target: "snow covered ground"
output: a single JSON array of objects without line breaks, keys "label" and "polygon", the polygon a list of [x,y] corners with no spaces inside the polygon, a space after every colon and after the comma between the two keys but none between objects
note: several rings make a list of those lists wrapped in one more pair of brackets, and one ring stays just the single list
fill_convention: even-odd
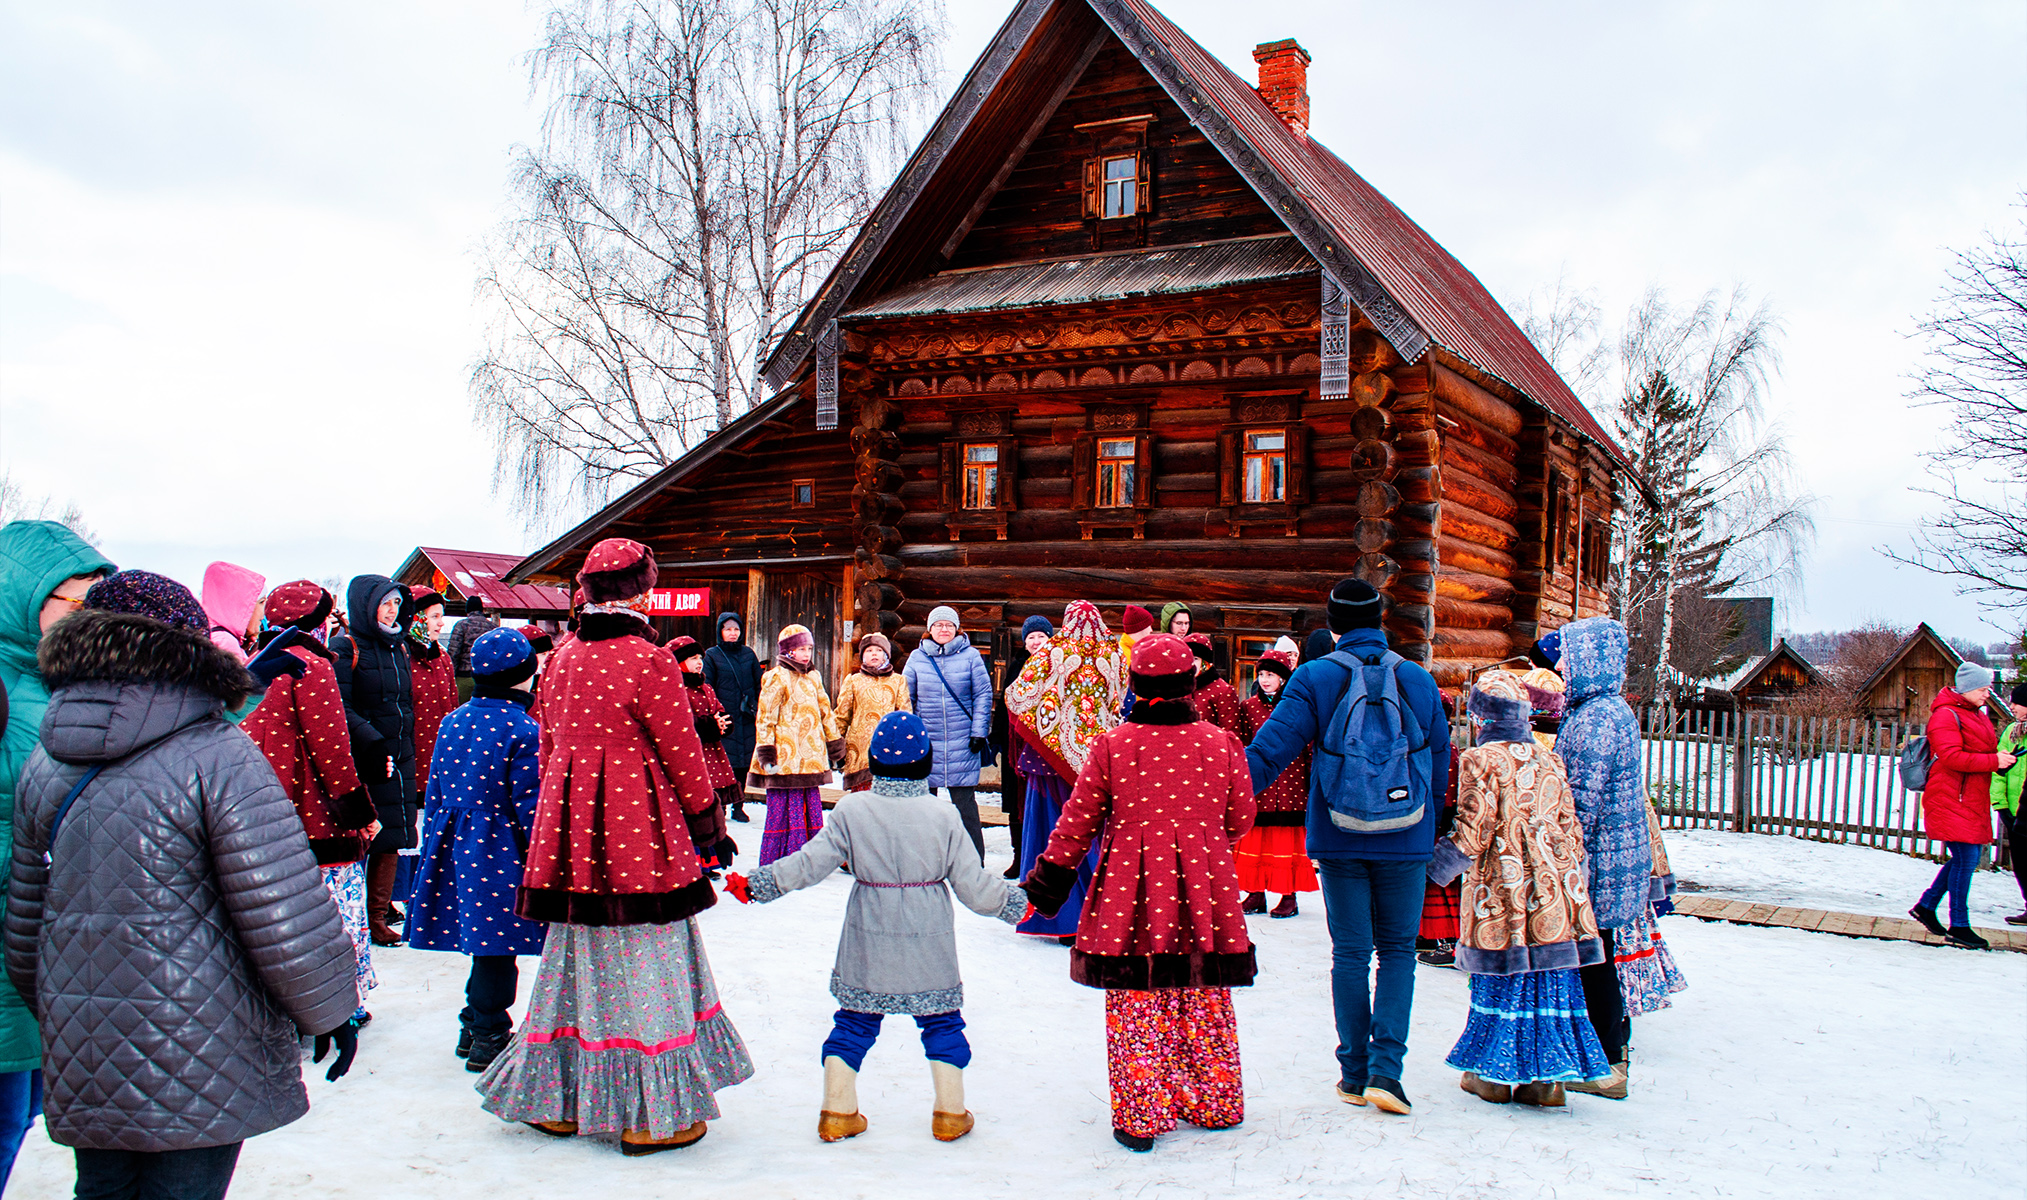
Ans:
[{"label": "snow covered ground", "polygon": [[[1903,917],[1936,875],[1940,864],[1882,850],[1786,837],[1703,829],[1663,831],[1671,865],[1679,880],[1696,883],[1700,895],[1876,916]],[[2004,928],[2003,918],[2023,911],[2022,895],[2011,871],[1976,871],[1969,896],[1972,926]]]},{"label": "snow covered ground", "polygon": [[[1467,980],[1450,970],[1420,971],[1406,1077],[1416,1113],[1397,1119],[1337,1102],[1323,905],[1309,895],[1295,920],[1254,919],[1262,978],[1236,995],[1247,1080],[1246,1123],[1223,1133],[1181,1129],[1146,1156],[1126,1153],[1109,1138],[1100,994],[1069,983],[1066,950],[959,912],[974,1063],[968,1079],[977,1132],[950,1146],[929,1137],[930,1081],[911,1022],[894,1021],[868,1061],[860,1095],[872,1129],[853,1141],[824,1146],[813,1135],[820,1090],[819,1046],[834,1006],[825,987],[849,880],[839,877],[765,908],[723,903],[700,919],[726,1006],[756,1059],[757,1077],[720,1095],[725,1114],[694,1149],[626,1161],[608,1141],[558,1142],[484,1114],[452,1046],[465,966],[457,956],[396,949],[378,956],[382,981],[354,1073],[336,1085],[310,1074],[311,1115],[248,1144],[231,1194],[237,1200],[303,1196],[511,1200],[662,1196],[847,1198],[1457,1196],[1465,1197],[2020,1196],[2019,1147],[2027,1137],[2027,1026],[2017,1018],[2027,987],[2027,958],[1669,918],[1662,925],[1692,985],[1671,1010],[1635,1023],[1633,1099],[1623,1104],[1576,1096],[1562,1113],[1489,1106],[1461,1092],[1442,1060],[1464,1024]],[[9,1197],[69,1196],[71,1157],[36,1131],[23,1151]],[[1763,848],[1727,849],[1718,838],[1676,834],[1678,869],[1697,879]],[[1858,889],[1833,873],[1790,865],[1784,875]],[[1005,830],[991,830],[991,862],[1006,862]],[[535,960],[523,959],[524,996]]]}]

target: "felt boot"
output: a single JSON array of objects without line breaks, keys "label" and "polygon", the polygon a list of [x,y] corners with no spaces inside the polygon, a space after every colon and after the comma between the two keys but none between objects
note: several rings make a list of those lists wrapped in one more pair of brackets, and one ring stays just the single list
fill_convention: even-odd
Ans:
[{"label": "felt boot", "polygon": [[368,922],[371,940],[376,946],[396,946],[401,944],[401,936],[389,926],[388,918],[398,866],[398,856],[390,853],[370,855],[367,873]]},{"label": "felt boot", "polygon": [[1564,1085],[1566,1091],[1595,1096],[1615,1100],[1627,1099],[1629,1092],[1629,1062],[1612,1063],[1612,1074],[1604,1079],[1573,1082]]},{"label": "felt boot", "polygon": [[620,1149],[624,1155],[631,1157],[644,1156],[689,1146],[701,1140],[707,1132],[707,1122],[700,1120],[669,1138],[656,1138],[646,1131],[622,1131]]},{"label": "felt boot", "polygon": [[1473,1072],[1463,1072],[1460,1084],[1461,1089],[1490,1103],[1501,1104],[1509,1103],[1518,1098],[1516,1090],[1513,1086],[1482,1079]]},{"label": "felt boot", "polygon": [[935,1096],[932,1118],[932,1134],[937,1140],[947,1142],[954,1141],[968,1134],[976,1124],[972,1115],[966,1108],[962,1069],[945,1062],[930,1062]]},{"label": "felt boot", "polygon": [[1559,1082],[1530,1082],[1516,1085],[1512,1089],[1512,1101],[1518,1104],[1543,1108],[1566,1107],[1565,1086]]},{"label": "felt boot", "polygon": [[866,1130],[868,1122],[859,1111],[856,1089],[857,1072],[840,1057],[833,1055],[825,1058],[824,1093],[823,1106],[819,1116],[818,1135],[823,1142],[834,1142],[856,1136]]}]

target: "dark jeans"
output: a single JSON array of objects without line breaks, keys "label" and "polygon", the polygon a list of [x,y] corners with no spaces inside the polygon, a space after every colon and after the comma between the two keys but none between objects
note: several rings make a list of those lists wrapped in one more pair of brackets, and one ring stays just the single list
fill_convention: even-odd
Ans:
[{"label": "dark jeans", "polygon": [[1953,928],[1968,927],[1968,892],[1984,847],[1971,843],[1945,842],[1949,858],[1919,901],[1922,908],[1937,909],[1946,889],[1949,897],[1949,915],[1948,926]]},{"label": "dark jeans", "polygon": [[512,955],[476,955],[471,957],[471,967],[466,986],[467,1005],[461,1013],[461,1020],[476,1033],[505,1033],[512,1029],[509,1011],[517,995],[518,977],[516,958]]},{"label": "dark jeans", "polygon": [[[1341,1078],[1347,1091],[1362,1092],[1370,1077],[1401,1078],[1411,1017],[1415,967],[1414,946],[1424,894],[1427,860],[1317,859],[1317,866],[1333,950],[1331,979]],[[1378,960],[1377,984],[1369,992],[1368,981],[1375,953]]]},{"label": "dark jeans", "polygon": [[953,787],[942,789],[958,812],[966,831],[977,849],[982,865],[984,861],[982,825],[975,796],[975,787]]},{"label": "dark jeans", "polygon": [[[837,1056],[855,1071],[862,1069],[863,1059],[877,1038],[882,1024],[883,1015],[840,1009],[834,1015],[834,1027],[821,1052],[823,1058]],[[915,1016],[926,1058],[964,1069],[971,1059],[971,1050],[964,1032],[965,1026],[960,1011]]]},{"label": "dark jeans", "polygon": [[75,1149],[77,1166],[76,1200],[222,1200],[231,1181],[243,1142],[221,1146],[158,1152]]},{"label": "dark jeans", "polygon": [[2027,825],[2019,824],[2017,817],[2000,809],[1998,815],[2006,834],[2011,860],[2011,866],[2023,898],[2023,903],[2027,903],[2027,846],[2021,846],[2020,833]]},{"label": "dark jeans", "polygon": [[3,1193],[22,1142],[42,1110],[42,1082],[40,1070],[31,1070],[0,1073],[0,1193]]},{"label": "dark jeans", "polygon": [[1602,962],[1581,967],[1579,973],[1589,1017],[1608,1062],[1617,1063],[1624,1060],[1630,1033],[1630,1020],[1625,1007],[1621,981],[1616,968],[1613,929],[1600,929],[1600,938],[1604,956]]}]

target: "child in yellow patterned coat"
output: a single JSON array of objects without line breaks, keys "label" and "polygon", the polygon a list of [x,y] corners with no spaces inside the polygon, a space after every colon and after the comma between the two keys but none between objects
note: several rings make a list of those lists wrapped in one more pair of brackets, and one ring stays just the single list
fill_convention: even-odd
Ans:
[{"label": "child in yellow patterned coat", "polygon": [[845,742],[843,790],[848,793],[867,790],[873,780],[867,752],[876,728],[884,716],[893,711],[911,712],[910,695],[904,677],[893,669],[891,643],[883,634],[869,633],[859,643],[860,668],[843,681],[835,708],[834,734]]},{"label": "child in yellow patterned coat", "polygon": [[765,788],[767,814],[760,855],[762,865],[800,850],[823,825],[819,788],[844,756],[843,740],[835,736],[836,718],[820,675],[814,669],[814,640],[808,628],[793,623],[778,632],[776,664],[763,676],[757,710],[752,782]]}]

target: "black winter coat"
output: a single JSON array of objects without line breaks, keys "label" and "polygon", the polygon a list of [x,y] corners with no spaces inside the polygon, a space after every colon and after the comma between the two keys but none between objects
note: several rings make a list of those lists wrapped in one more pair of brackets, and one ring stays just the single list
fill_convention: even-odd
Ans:
[{"label": "black winter coat", "polygon": [[[388,636],[375,622],[376,607],[391,589],[400,591],[403,600],[396,627],[404,629],[412,613],[407,589],[383,576],[354,577],[347,589],[349,630],[331,638],[330,646],[360,780],[373,800],[382,829],[370,846],[371,853],[387,853],[418,846],[414,728],[415,720],[410,658],[402,635]],[[386,765],[390,756],[395,761],[392,774]]]},{"label": "black winter coat", "polygon": [[[287,793],[262,752],[221,714],[254,686],[241,667],[203,635],[134,616],[87,610],[65,618],[41,643],[40,660],[54,693],[41,726],[42,743],[20,775],[5,931],[8,976],[40,1020],[48,1133],[59,1145],[156,1153],[231,1144],[294,1121],[307,1111],[298,1033],[323,1033],[344,1024],[359,1002],[353,948]],[[51,825],[67,793],[92,765],[103,767],[63,818],[49,858]]]},{"label": "black winter coat", "polygon": [[[758,658],[744,643],[743,619],[733,612],[720,614],[716,622],[717,640],[704,654],[704,678],[732,720],[731,726],[724,734],[722,744],[737,776],[743,780],[749,769],[754,749],[757,709],[763,672]],[[723,626],[732,621],[742,622],[741,641],[727,644],[722,637]]]}]

